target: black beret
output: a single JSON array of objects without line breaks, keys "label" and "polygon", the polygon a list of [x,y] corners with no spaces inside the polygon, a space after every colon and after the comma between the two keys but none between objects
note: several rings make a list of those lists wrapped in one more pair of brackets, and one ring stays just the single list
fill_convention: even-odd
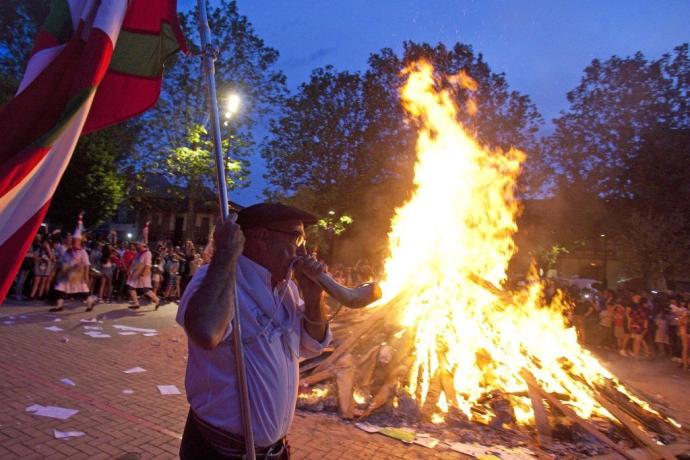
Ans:
[{"label": "black beret", "polygon": [[258,203],[242,209],[238,213],[237,224],[244,229],[263,226],[272,223],[296,220],[302,221],[305,227],[316,223],[318,219],[313,215],[297,208],[279,203]]}]

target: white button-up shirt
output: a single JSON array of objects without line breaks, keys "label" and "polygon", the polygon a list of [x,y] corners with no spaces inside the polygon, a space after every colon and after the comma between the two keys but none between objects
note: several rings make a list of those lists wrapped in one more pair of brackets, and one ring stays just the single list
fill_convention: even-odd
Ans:
[{"label": "white button-up shirt", "polygon": [[[293,419],[298,390],[299,372],[298,360],[300,356],[307,358],[319,355],[332,339],[329,329],[323,342],[316,341],[302,327],[304,304],[293,281],[284,281],[272,288],[270,271],[241,255],[237,267],[237,290],[248,387],[255,443],[262,448],[271,445],[286,435]],[[223,340],[214,350],[205,350],[188,339],[188,359],[185,383],[188,400],[196,415],[211,425],[241,436],[243,432],[236,376],[234,350],[232,346],[231,327],[230,322]],[[208,269],[208,264],[199,268],[185,290],[177,314],[177,322],[184,327],[185,312],[192,294],[199,288]]]}]

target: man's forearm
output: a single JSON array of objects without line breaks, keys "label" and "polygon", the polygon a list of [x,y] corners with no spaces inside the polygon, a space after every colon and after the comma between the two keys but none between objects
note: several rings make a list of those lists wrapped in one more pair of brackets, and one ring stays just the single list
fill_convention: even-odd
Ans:
[{"label": "man's forearm", "polygon": [[202,282],[198,289],[194,292],[189,301],[185,315],[185,328],[190,338],[201,347],[209,349],[213,348],[220,343],[234,312],[236,269],[237,261],[222,253],[216,253],[213,258]]},{"label": "man's forearm", "polygon": [[324,340],[326,334],[327,320],[327,314],[324,301],[323,300],[323,294],[321,294],[318,299],[305,299],[305,310],[303,322],[303,327],[311,337],[320,342]]}]

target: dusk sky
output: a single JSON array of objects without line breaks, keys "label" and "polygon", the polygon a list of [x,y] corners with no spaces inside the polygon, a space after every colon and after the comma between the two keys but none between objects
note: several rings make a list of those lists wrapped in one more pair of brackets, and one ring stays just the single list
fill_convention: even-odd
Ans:
[{"label": "dusk sky", "polygon": [[[287,75],[289,88],[293,91],[308,78],[312,69],[330,64],[339,70],[365,70],[369,54],[388,46],[399,53],[405,40],[452,45],[459,42],[471,45],[476,53],[482,53],[493,71],[505,73],[510,87],[530,96],[545,119],[545,132],[550,132],[550,120],[567,108],[566,92],[576,86],[585,67],[595,58],[604,60],[613,55],[628,56],[640,50],[649,58],[657,58],[684,42],[690,41],[690,0],[587,0],[557,1],[535,0],[474,1],[466,0],[346,0],[341,1],[311,0],[238,0],[239,12],[247,17],[265,43],[281,52],[278,66]],[[260,176],[265,172],[259,155],[252,160],[252,187],[233,194],[232,199],[246,205],[256,201],[265,185]],[[181,0],[179,6],[182,11],[197,3],[192,0]]]}]

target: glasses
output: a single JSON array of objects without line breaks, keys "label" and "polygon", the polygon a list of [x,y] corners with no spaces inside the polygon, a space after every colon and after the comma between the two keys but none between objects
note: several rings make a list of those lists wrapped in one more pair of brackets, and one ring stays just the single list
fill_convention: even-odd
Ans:
[{"label": "glasses", "polygon": [[294,243],[298,247],[303,246],[306,242],[306,236],[302,231],[296,230],[289,231],[276,229],[267,227],[267,230],[274,232],[285,234],[290,236]]}]

